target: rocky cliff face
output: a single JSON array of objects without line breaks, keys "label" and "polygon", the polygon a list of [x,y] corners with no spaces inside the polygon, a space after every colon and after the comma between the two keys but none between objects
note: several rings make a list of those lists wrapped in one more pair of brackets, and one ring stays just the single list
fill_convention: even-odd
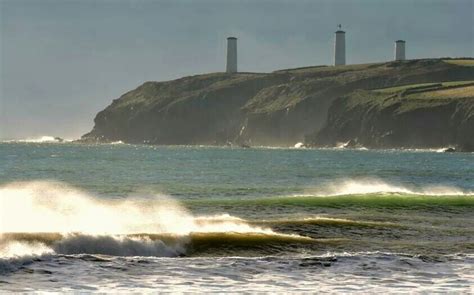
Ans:
[{"label": "rocky cliff face", "polygon": [[[291,146],[307,138],[313,144],[328,144],[337,139],[322,135],[330,130],[327,123],[338,116],[346,116],[342,97],[346,97],[356,91],[417,83],[469,80],[474,80],[474,68],[446,62],[442,60],[418,60],[414,61],[330,67],[314,67],[285,70],[269,73],[240,73],[234,74],[218,73],[194,76],[166,82],[147,82],[113,101],[111,105],[97,114],[93,130],[82,137],[82,141],[106,142],[119,140],[130,143],[171,144],[224,144],[228,143],[256,145]],[[331,117],[326,121],[329,107]]]},{"label": "rocky cliff face", "polygon": [[359,90],[346,96],[338,98],[331,106],[326,124],[323,128],[307,138],[308,142],[315,146],[339,146],[343,145],[360,146],[371,148],[438,148],[451,146],[463,151],[474,151],[474,83],[467,82],[462,84],[452,83],[434,84],[390,91],[375,91]]}]

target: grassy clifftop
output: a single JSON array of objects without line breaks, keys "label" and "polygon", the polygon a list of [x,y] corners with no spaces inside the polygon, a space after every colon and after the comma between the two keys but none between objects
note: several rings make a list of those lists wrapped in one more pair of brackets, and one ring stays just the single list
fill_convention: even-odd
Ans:
[{"label": "grassy clifftop", "polygon": [[[374,100],[374,104],[378,103],[379,98],[398,95],[408,85],[429,83],[434,84],[474,80],[474,67],[464,60],[426,59],[422,60],[341,66],[334,67],[322,66],[282,70],[271,73],[239,73],[235,74],[217,73],[193,76],[165,82],[148,82],[114,100],[111,105],[96,115],[94,129],[82,138],[86,141],[121,141],[135,143],[172,144],[223,144],[231,142],[238,144],[287,146],[303,140],[310,134],[314,135],[307,138],[314,142],[316,134],[325,125],[329,107],[342,97],[354,95],[351,99],[352,103]],[[400,103],[404,104],[408,94],[400,97]],[[435,105],[428,98],[424,103]]]}]

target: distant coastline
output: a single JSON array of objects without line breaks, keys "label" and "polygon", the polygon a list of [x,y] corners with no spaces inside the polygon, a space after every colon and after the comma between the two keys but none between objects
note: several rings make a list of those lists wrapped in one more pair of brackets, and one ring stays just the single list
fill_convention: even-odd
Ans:
[{"label": "distant coastline", "polygon": [[83,136],[78,142],[116,142],[167,145],[210,145],[291,147],[295,145],[317,147],[334,147],[338,146],[376,148],[432,149],[450,147],[456,151],[474,151],[474,58],[440,58],[340,66],[319,66],[282,70],[269,73],[215,73],[192,76],[164,82],[147,82],[135,89],[126,93],[96,115],[94,129]]}]

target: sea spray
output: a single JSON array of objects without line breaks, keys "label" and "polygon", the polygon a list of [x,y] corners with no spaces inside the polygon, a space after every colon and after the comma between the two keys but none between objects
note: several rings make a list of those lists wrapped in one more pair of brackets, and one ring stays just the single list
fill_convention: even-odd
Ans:
[{"label": "sea spray", "polygon": [[52,232],[67,233],[76,232],[88,234],[118,234],[149,233],[169,233],[179,235],[184,235],[194,232],[249,232],[274,233],[269,229],[249,226],[241,219],[227,215],[207,216],[194,216],[176,201],[166,195],[158,195],[126,198],[121,200],[99,199],[90,194],[60,182],[36,181],[32,182],[16,182],[0,187],[0,216],[1,214],[0,232]]},{"label": "sea spray", "polygon": [[[32,182],[16,182],[0,187],[0,216],[2,216],[0,226],[0,257],[19,257],[23,255],[39,255],[45,253],[78,254],[83,253],[129,256],[177,256],[186,253],[185,246],[191,241],[191,237],[202,239],[203,235],[197,236],[195,234],[220,233],[227,234],[226,239],[237,237],[227,235],[231,233],[250,233],[259,235],[282,236],[275,239],[295,239],[302,238],[295,235],[279,234],[268,228],[251,225],[244,220],[227,214],[195,217],[177,202],[169,197],[162,195],[132,197],[121,200],[101,200],[88,193],[60,182],[36,181]],[[216,236],[204,236],[205,240]]]},{"label": "sea spray", "polygon": [[438,196],[446,196],[450,195],[454,196],[467,195],[474,195],[474,191],[464,191],[456,187],[437,185],[428,185],[421,187],[415,187],[391,183],[375,178],[363,178],[359,179],[347,179],[335,180],[329,183],[319,186],[306,189],[304,194],[312,196],[330,196],[353,195],[376,194],[376,193],[385,194],[393,193],[417,195]]},{"label": "sea spray", "polygon": [[122,200],[101,200],[90,194],[60,182],[39,181],[10,183],[0,188],[0,216],[1,214],[0,232],[78,232],[92,234],[119,234],[139,232],[172,232],[178,234],[187,234],[192,227],[192,216],[181,206],[169,197],[162,195],[156,195],[139,198],[129,198]]}]

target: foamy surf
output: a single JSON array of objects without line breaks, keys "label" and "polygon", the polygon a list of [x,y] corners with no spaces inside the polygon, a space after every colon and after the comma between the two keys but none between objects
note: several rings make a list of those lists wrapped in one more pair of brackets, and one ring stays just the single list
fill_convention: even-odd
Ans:
[{"label": "foamy surf", "polygon": [[17,139],[5,140],[2,142],[9,143],[57,143],[70,142],[73,140],[69,139],[64,139],[59,137],[49,136],[42,136],[38,137],[34,137],[22,139]]},{"label": "foamy surf", "polygon": [[46,254],[91,254],[117,256],[142,256],[165,257],[174,257],[192,254],[196,252],[206,252],[210,248],[218,250],[227,247],[244,247],[248,250],[254,247],[262,247],[270,245],[305,244],[331,242],[335,239],[314,239],[293,234],[246,232],[194,232],[187,235],[163,234],[154,234],[146,233],[123,235],[91,235],[76,233],[63,234],[55,233],[4,233],[0,245],[0,258],[17,258],[25,256],[36,256]]},{"label": "foamy surf", "polygon": [[411,187],[400,184],[395,184],[376,179],[362,179],[356,180],[350,179],[348,180],[341,180],[332,182],[321,187],[317,187],[306,190],[304,194],[299,194],[295,196],[331,196],[354,195],[377,194],[392,194],[396,193],[401,194],[417,195],[436,196],[459,196],[474,195],[474,191],[466,191],[453,186],[435,185],[427,185],[421,188]]},{"label": "foamy surf", "polygon": [[42,181],[13,183],[0,187],[0,257],[7,258],[29,255],[53,254],[98,254],[128,256],[155,256],[164,257],[184,255],[188,245],[210,244],[217,245],[221,241],[240,244],[259,242],[308,242],[312,239],[293,234],[285,234],[274,232],[271,228],[253,225],[242,219],[227,214],[206,216],[195,216],[170,197],[162,195],[148,196],[144,198],[131,197],[124,200],[99,200],[92,195],[63,183]]},{"label": "foamy surf", "polygon": [[147,236],[107,235],[91,235],[75,233],[64,234],[54,233],[4,233],[0,245],[0,258],[17,258],[25,256],[37,256],[47,254],[95,254],[117,256],[142,256],[173,257],[181,255],[185,253],[185,247],[186,237],[177,237],[171,242],[167,244],[159,239],[153,239]]}]

